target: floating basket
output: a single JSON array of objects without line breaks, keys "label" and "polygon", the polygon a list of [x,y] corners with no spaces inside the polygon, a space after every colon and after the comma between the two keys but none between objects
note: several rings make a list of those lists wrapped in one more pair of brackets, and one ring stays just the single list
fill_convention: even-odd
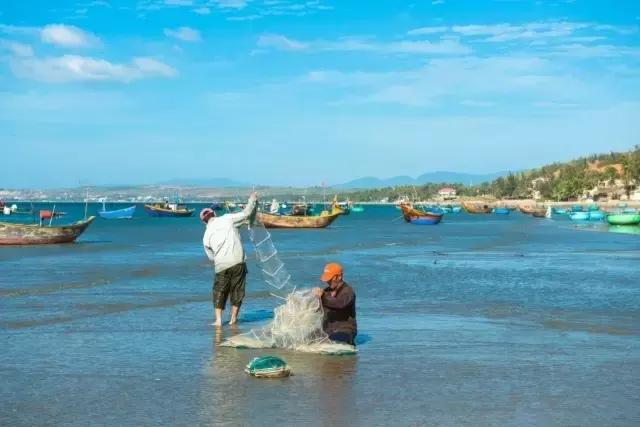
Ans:
[{"label": "floating basket", "polygon": [[245,372],[257,378],[277,378],[288,377],[291,373],[290,369],[284,360],[274,356],[255,357],[246,367]]}]

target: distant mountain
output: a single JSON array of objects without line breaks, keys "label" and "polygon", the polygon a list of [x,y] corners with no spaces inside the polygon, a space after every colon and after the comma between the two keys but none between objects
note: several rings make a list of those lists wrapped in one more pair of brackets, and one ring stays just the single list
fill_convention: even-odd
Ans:
[{"label": "distant mountain", "polygon": [[206,179],[174,179],[158,183],[158,185],[171,186],[198,187],[232,188],[238,188],[251,187],[251,185],[246,183],[241,182],[226,178],[208,178]]},{"label": "distant mountain", "polygon": [[451,183],[449,184],[459,183],[467,185],[472,184],[478,184],[484,182],[489,182],[501,176],[505,176],[509,172],[500,172],[488,174],[473,174],[445,171],[436,171],[423,174],[416,178],[405,176],[397,176],[385,179],[381,179],[376,177],[364,177],[341,184],[332,187],[339,189],[365,189],[407,185],[419,185],[429,183]]}]

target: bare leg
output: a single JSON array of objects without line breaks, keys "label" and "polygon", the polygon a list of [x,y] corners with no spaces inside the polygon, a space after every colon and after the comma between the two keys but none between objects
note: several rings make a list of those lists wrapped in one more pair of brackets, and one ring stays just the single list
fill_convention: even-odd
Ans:
[{"label": "bare leg", "polygon": [[222,326],[222,309],[215,308],[215,316],[216,320],[215,321],[212,325],[218,327]]},{"label": "bare leg", "polygon": [[240,307],[236,306],[232,306],[231,311],[231,316],[229,324],[232,325],[236,323],[237,323],[239,311]]}]

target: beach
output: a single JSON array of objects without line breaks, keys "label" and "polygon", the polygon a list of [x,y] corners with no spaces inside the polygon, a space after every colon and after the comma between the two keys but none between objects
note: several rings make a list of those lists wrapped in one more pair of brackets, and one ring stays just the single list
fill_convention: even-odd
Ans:
[{"label": "beach", "polygon": [[[397,220],[398,211],[389,206],[369,207],[363,213],[342,217],[325,230],[273,230],[273,241],[299,287],[317,286],[324,262],[339,261],[345,268],[345,280],[356,289],[359,325],[358,354],[350,356],[307,354],[281,350],[247,350],[219,347],[221,340],[268,322],[278,301],[269,296],[249,248],[248,293],[238,326],[213,329],[210,295],[213,274],[201,247],[203,227],[196,218],[148,218],[141,212],[129,221],[97,221],[75,244],[0,248],[0,336],[4,345],[0,357],[0,424],[10,426],[65,425],[171,426],[182,425],[329,425],[486,426],[501,425],[592,426],[634,426],[640,418],[640,349],[638,268],[640,244],[639,236],[610,233],[603,224],[578,229],[567,219],[545,220],[514,213],[509,216],[447,215],[438,227],[417,227]],[[260,381],[242,372],[253,356],[278,355],[291,365],[292,378]],[[67,209],[81,215],[85,207],[79,204]]]}]

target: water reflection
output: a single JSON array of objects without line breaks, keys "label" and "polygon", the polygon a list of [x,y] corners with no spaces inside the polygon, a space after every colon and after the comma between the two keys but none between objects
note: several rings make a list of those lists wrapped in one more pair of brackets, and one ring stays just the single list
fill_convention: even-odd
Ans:
[{"label": "water reflection", "polygon": [[[238,349],[221,347],[217,344],[227,336],[234,335],[237,331],[219,329],[214,332],[211,358],[207,362],[204,369],[204,380],[201,396],[201,423],[209,425],[270,425],[274,424],[299,425],[339,425],[354,419],[356,400],[353,384],[357,370],[358,356],[336,356],[299,353],[276,349]],[[268,355],[275,355],[285,360],[292,369],[292,377],[277,379],[257,379],[246,374],[243,369],[252,358]]]}]

